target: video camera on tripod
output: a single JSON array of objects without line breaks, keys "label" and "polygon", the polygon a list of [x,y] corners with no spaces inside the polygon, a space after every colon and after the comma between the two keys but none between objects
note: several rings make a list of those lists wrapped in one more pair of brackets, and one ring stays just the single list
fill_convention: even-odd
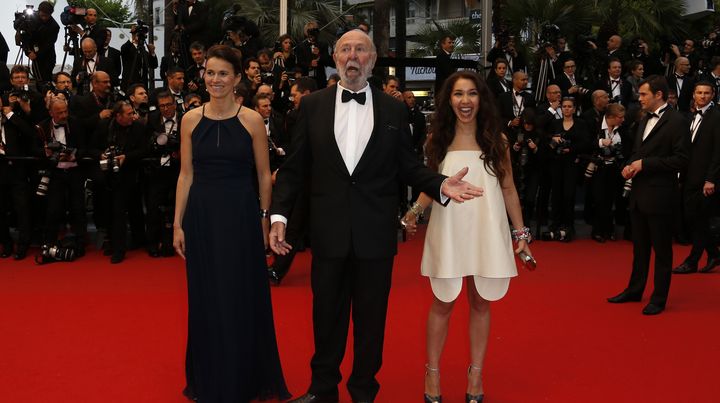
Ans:
[{"label": "video camera on tripod", "polygon": [[39,27],[41,23],[38,14],[33,5],[26,5],[26,10],[15,12],[14,17],[13,26],[17,33],[16,40],[16,44],[25,52],[32,50],[33,34]]},{"label": "video camera on tripod", "polygon": [[134,32],[137,36],[138,44],[144,44],[147,40],[148,34],[149,36],[149,31],[150,27],[146,23],[139,19],[138,19],[134,28]]}]

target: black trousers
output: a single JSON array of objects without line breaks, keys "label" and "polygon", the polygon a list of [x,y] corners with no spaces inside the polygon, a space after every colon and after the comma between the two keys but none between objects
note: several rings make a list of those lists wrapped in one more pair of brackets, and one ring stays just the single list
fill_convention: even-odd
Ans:
[{"label": "black trousers", "polygon": [[574,226],[574,209],[578,171],[573,157],[565,156],[561,156],[552,160],[550,168],[552,188],[551,192],[552,214],[552,226],[555,228],[564,228],[567,230],[572,230]]},{"label": "black trousers", "polygon": [[692,248],[689,255],[685,260],[686,264],[697,265],[703,253],[707,252],[708,259],[717,258],[720,256],[718,248],[711,239],[709,223],[710,217],[717,213],[717,208],[718,200],[716,195],[709,197],[704,196],[701,190],[690,194],[685,193],[685,212],[686,220],[690,227],[690,232],[692,243]]},{"label": "black trousers", "polygon": [[613,164],[611,165],[600,165],[593,176],[590,188],[593,195],[594,204],[592,234],[607,237],[614,233],[613,216],[613,205],[618,191],[621,184],[620,180],[622,179],[619,168]]},{"label": "black trousers", "polygon": [[[175,200],[175,194],[178,175],[178,171],[173,167],[158,167],[147,174],[147,206],[146,223],[148,248],[157,248],[162,239],[161,235],[167,221],[172,225]],[[163,248],[171,248],[172,245],[165,245],[164,243]]]},{"label": "black trousers", "polygon": [[16,216],[18,235],[18,245],[27,247],[30,243],[31,239],[32,223],[30,211],[30,185],[24,169],[6,165],[0,167],[0,243],[7,245],[12,244],[12,240],[9,229],[10,225],[7,212],[13,207]]},{"label": "black trousers", "polygon": [[43,239],[45,244],[54,244],[57,240],[59,228],[66,224],[66,211],[70,212],[71,227],[77,238],[78,246],[82,246],[87,232],[85,201],[84,176],[80,168],[72,168],[68,170],[54,169],[50,178],[47,195],[47,209],[46,222]]},{"label": "black trousers", "polygon": [[654,288],[650,302],[661,306],[665,306],[670,286],[673,254],[672,245],[672,214],[645,214],[636,210],[631,210],[630,214],[633,231],[633,264],[631,276],[627,290],[633,294],[642,294],[645,288],[648,277],[651,253],[651,247],[655,254],[654,281]]},{"label": "black trousers", "polygon": [[136,172],[121,172],[119,173],[108,173],[111,192],[110,199],[111,197],[111,240],[112,248],[114,253],[125,252],[127,249],[127,232],[128,216],[130,216],[131,223],[131,227],[140,228],[144,228],[144,224],[141,217],[131,214],[129,210],[133,208],[133,204],[141,195],[140,188],[137,179]]},{"label": "black trousers", "polygon": [[390,289],[393,261],[392,257],[381,259],[358,259],[352,255],[345,258],[331,259],[314,257],[312,263],[311,282],[313,294],[313,324],[315,352],[311,361],[312,379],[309,393],[320,395],[338,394],[338,384],[341,379],[339,367],[344,356],[351,312],[353,322],[354,356],[352,372],[346,384],[353,401],[373,401],[379,389],[379,384],[375,377],[381,366],[388,298]]}]

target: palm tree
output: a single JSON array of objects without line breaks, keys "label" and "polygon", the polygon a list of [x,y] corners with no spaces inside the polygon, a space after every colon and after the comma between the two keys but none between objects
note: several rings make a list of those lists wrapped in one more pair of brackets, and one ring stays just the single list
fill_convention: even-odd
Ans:
[{"label": "palm tree", "polygon": [[[288,0],[288,32],[292,37],[297,39],[304,38],[303,28],[307,22],[317,21],[321,27],[328,26],[320,32],[320,40],[329,43],[334,42],[337,30],[342,24],[340,9],[334,2],[303,0]],[[240,5],[241,10],[239,14],[256,23],[260,29],[261,41],[266,44],[271,44],[275,42],[278,36],[279,18],[279,0],[219,0],[215,2],[217,8],[222,8],[224,4],[226,9],[230,8],[231,4],[236,3]]]},{"label": "palm tree", "polygon": [[556,24],[560,29],[561,33],[568,37],[573,37],[581,33],[588,33],[594,17],[594,8],[592,3],[573,0],[516,0],[507,2],[503,10],[503,19],[507,24],[510,33],[525,39],[526,45],[535,46],[539,40],[544,26]]},{"label": "palm tree", "polygon": [[417,57],[432,56],[437,48],[439,42],[444,35],[449,33],[456,37],[455,45],[455,53],[460,54],[477,53],[481,53],[480,42],[480,25],[470,23],[466,18],[461,19],[451,20],[449,22],[442,24],[437,23],[423,27],[417,33],[414,39],[415,45],[409,50],[411,57]]},{"label": "palm tree", "polygon": [[682,16],[684,9],[684,0],[596,0],[595,4],[598,21],[601,21],[598,39],[601,43],[612,34],[620,34],[623,38],[632,37],[642,37],[651,43],[657,43],[662,38],[670,38],[685,39],[688,34],[688,23]]}]

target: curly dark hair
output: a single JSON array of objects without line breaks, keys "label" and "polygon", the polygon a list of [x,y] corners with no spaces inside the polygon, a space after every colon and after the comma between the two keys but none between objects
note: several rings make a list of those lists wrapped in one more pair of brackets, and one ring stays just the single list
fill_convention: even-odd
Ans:
[{"label": "curly dark hair", "polygon": [[452,108],[450,100],[455,83],[461,79],[467,79],[474,83],[478,91],[480,101],[478,114],[476,118],[477,122],[476,140],[482,151],[482,157],[486,171],[497,178],[501,184],[507,173],[503,163],[506,159],[508,144],[507,140],[503,137],[500,123],[493,95],[484,81],[477,73],[469,71],[459,71],[447,78],[437,98],[436,110],[433,116],[431,127],[432,133],[428,140],[427,147],[428,164],[430,168],[437,171],[440,164],[445,158],[449,146],[454,138],[457,118]]}]

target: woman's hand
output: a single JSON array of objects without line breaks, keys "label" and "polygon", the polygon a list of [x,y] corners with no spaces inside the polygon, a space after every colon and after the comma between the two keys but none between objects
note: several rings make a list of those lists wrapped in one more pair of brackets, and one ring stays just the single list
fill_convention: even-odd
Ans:
[{"label": "woman's hand", "polygon": [[[514,252],[517,255],[523,252],[527,255],[531,257],[533,256],[528,243],[527,241],[523,239],[524,240],[519,240],[517,244],[517,247]],[[534,269],[534,265],[532,266],[528,265],[523,260],[523,265],[531,270]]]},{"label": "woman's hand", "polygon": [[261,219],[262,228],[263,234],[264,248],[267,252],[269,245],[270,219],[267,217]]},{"label": "woman's hand", "polygon": [[417,232],[417,216],[410,211],[409,210],[401,220],[401,223],[408,234],[413,235]]},{"label": "woman's hand", "polygon": [[185,238],[183,229],[175,225],[173,235],[173,246],[176,252],[185,260]]}]

